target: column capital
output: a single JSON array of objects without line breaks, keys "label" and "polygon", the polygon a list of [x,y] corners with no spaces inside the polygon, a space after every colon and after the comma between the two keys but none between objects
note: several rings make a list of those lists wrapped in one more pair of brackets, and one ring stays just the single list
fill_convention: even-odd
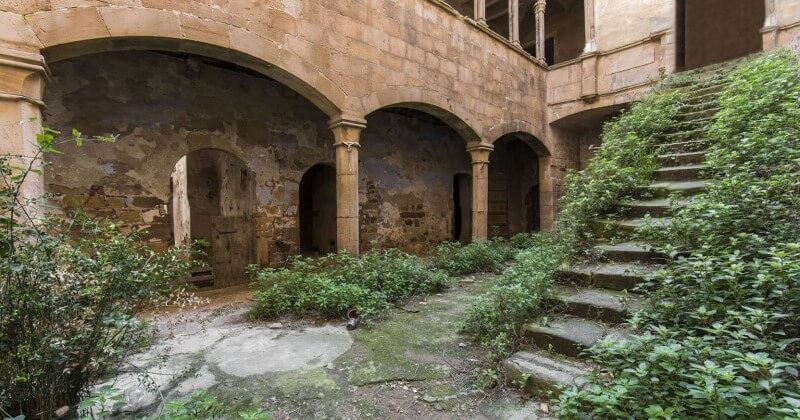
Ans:
[{"label": "column capital", "polygon": [[489,163],[489,156],[494,149],[494,146],[490,144],[480,143],[469,143],[466,148],[467,152],[471,155],[473,164],[478,164]]},{"label": "column capital", "polygon": [[546,8],[546,0],[536,0],[534,4],[534,13],[544,13]]},{"label": "column capital", "polygon": [[341,114],[330,119],[329,127],[333,132],[335,141],[334,146],[339,147],[356,148],[360,147],[360,136],[361,132],[366,126],[366,119]]},{"label": "column capital", "polygon": [[49,71],[41,55],[4,48],[0,48],[0,101],[21,101],[31,103],[40,107],[45,107],[42,100],[45,84],[49,79]]},{"label": "column capital", "polygon": [[329,120],[329,128],[332,129],[343,127],[363,129],[366,128],[366,119],[350,115],[340,114],[333,117]]}]

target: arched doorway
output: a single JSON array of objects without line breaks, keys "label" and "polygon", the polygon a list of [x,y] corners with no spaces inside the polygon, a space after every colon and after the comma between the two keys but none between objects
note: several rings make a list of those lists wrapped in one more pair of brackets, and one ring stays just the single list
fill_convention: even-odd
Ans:
[{"label": "arched doorway", "polygon": [[299,211],[300,243],[301,251],[305,253],[326,253],[335,252],[336,248],[336,173],[334,167],[328,164],[317,164],[308,169],[301,179],[299,190]]},{"label": "arched doorway", "polygon": [[726,61],[761,51],[762,47],[762,36],[760,32],[766,15],[764,0],[678,0],[676,7],[676,40],[677,68],[688,70]]},{"label": "arched doorway", "polygon": [[465,243],[469,242],[471,238],[472,185],[471,175],[466,174],[455,174],[453,182],[453,241]]},{"label": "arched doorway", "polygon": [[202,149],[185,155],[177,162],[171,175],[170,210],[173,236],[175,245],[187,245],[195,242],[206,250],[206,265],[193,270],[190,280],[201,286],[228,286],[247,282],[246,267],[254,262],[254,241],[252,217],[255,199],[254,176],[239,158],[227,152],[215,149]]},{"label": "arched doorway", "polygon": [[530,135],[520,134],[510,134],[501,138],[494,144],[495,148],[490,157],[489,172],[488,216],[489,235],[507,237],[520,233],[539,231],[541,224],[539,169],[539,156],[528,143],[536,141]]}]

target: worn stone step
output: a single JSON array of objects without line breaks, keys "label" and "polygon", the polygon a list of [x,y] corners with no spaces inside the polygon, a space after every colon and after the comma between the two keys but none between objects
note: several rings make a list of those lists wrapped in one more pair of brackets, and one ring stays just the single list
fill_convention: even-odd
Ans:
[{"label": "worn stone step", "polygon": [[686,104],[693,105],[712,102],[717,104],[718,92],[707,92],[709,93],[702,94],[692,95],[686,98]]},{"label": "worn stone step", "polygon": [[562,285],[554,287],[555,297],[550,300],[551,305],[564,313],[572,316],[590,320],[597,320],[611,324],[619,324],[626,320],[630,312],[639,308],[641,302],[639,297],[625,292],[606,289]]},{"label": "worn stone step", "polygon": [[689,97],[690,98],[712,94],[717,95],[725,89],[729,85],[726,83],[721,83],[708,82],[704,83],[699,83],[689,87],[690,92]]},{"label": "worn stone step", "polygon": [[705,160],[706,151],[694,151],[696,152],[673,153],[663,154],[658,156],[658,162],[663,166],[676,166],[696,164],[702,164]]},{"label": "worn stone step", "polygon": [[616,244],[605,244],[594,246],[606,259],[612,262],[625,263],[639,262],[640,263],[649,263],[651,264],[664,262],[667,259],[665,255],[654,250],[653,247],[647,244],[635,242],[625,242]]},{"label": "worn stone step", "polygon": [[687,165],[671,167],[664,167],[657,169],[654,173],[655,181],[688,181],[701,179],[704,171],[708,169],[707,165],[697,164],[690,164],[692,165]]},{"label": "worn stone step", "polygon": [[662,135],[666,143],[685,142],[695,140],[700,140],[705,138],[706,132],[705,128],[698,128],[687,130],[667,133]]},{"label": "worn stone step", "polygon": [[702,193],[709,185],[711,181],[703,180],[697,180],[693,181],[671,181],[657,182],[641,188],[650,196],[665,198],[677,194],[683,197],[690,197]]},{"label": "worn stone step", "polygon": [[678,114],[677,118],[682,121],[688,121],[700,119],[710,119],[713,121],[720,108],[718,107],[710,107],[710,108],[688,111]]},{"label": "worn stone step", "polygon": [[615,328],[603,323],[578,318],[558,317],[544,324],[534,323],[524,326],[522,333],[525,340],[533,347],[569,357],[580,357],[582,352],[610,334],[624,336],[624,328]]},{"label": "worn stone step", "polygon": [[559,392],[561,387],[580,386],[584,384],[588,375],[593,369],[592,365],[580,361],[567,359],[545,351],[521,351],[514,354],[504,361],[502,366],[507,378],[513,383],[519,384],[525,392],[535,396],[544,397],[550,397]]},{"label": "worn stone step", "polygon": [[708,140],[704,139],[696,139],[694,140],[674,142],[669,142],[661,144],[658,147],[659,152],[665,154],[671,154],[695,152],[705,150],[708,145]]},{"label": "worn stone step", "polygon": [[570,284],[581,287],[592,287],[613,290],[630,290],[640,283],[649,275],[658,270],[661,266],[650,263],[640,263],[632,262],[628,263],[606,262],[604,263],[595,263],[575,264],[558,272],[557,279],[561,284]]},{"label": "worn stone step", "polygon": [[595,221],[594,232],[601,238],[609,239],[620,238],[628,238],[640,228],[648,224],[655,228],[667,228],[671,223],[671,219],[667,218],[656,218],[652,217],[650,218],[616,219],[601,219]]},{"label": "worn stone step", "polygon": [[706,111],[714,108],[716,114],[719,108],[719,104],[714,97],[713,100],[709,100],[704,102],[690,103],[685,103],[680,106],[679,110],[681,114]]},{"label": "worn stone step", "polygon": [[704,130],[714,123],[715,118],[711,117],[707,117],[705,118],[698,118],[687,120],[683,120],[678,122],[673,126],[668,129],[667,133],[676,133],[692,131],[700,129]]},{"label": "worn stone step", "polygon": [[[657,218],[670,216],[673,202],[668,198],[661,198],[656,199],[643,201],[626,201],[621,204],[624,208],[623,214],[628,217],[641,218],[648,215]],[[683,206],[687,204],[687,200],[678,200],[675,204],[679,206]]]}]

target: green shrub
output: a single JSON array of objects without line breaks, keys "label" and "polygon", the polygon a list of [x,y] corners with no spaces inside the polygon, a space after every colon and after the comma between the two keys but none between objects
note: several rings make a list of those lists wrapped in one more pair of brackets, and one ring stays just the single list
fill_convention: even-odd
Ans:
[{"label": "green shrub", "polygon": [[[0,158],[0,172],[4,177],[0,191],[0,207],[3,235],[0,265],[0,402],[3,414],[50,417],[54,410],[77,403],[92,383],[102,377],[114,374],[120,362],[144,342],[146,324],[133,316],[144,307],[156,304],[179,288],[192,261],[184,248],[157,253],[148,248],[136,233],[123,234],[114,225],[101,225],[79,215],[69,220],[48,219],[36,222],[29,217],[30,207],[20,194],[20,188],[31,171],[20,167],[7,155]],[[39,161],[44,153],[55,151],[56,132],[45,130],[39,137],[39,152],[29,160]],[[79,132],[74,141],[82,142]]]},{"label": "green shrub", "polygon": [[579,172],[570,172],[566,179],[566,191],[560,202],[561,209],[555,229],[563,240],[577,245],[591,239],[591,221],[615,212],[622,200],[632,196],[639,186],[648,184],[657,165],[656,156],[657,136],[677,123],[677,116],[685,93],[679,90],[670,90],[647,96],[604,126],[601,146],[596,149],[586,168]]},{"label": "green shrub", "polygon": [[720,95],[721,111],[709,132],[714,142],[707,159],[717,181],[676,215],[673,225],[662,237],[670,247],[693,249],[692,256],[677,259],[655,276],[645,289],[652,294],[647,309],[630,320],[641,332],[626,342],[600,344],[589,351],[592,358],[604,367],[585,387],[567,390],[557,403],[557,412],[564,418],[656,417],[661,418],[797,418],[800,414],[800,361],[797,343],[800,333],[800,228],[798,224],[800,197],[800,66],[788,52],[773,52],[745,63],[728,77],[730,84]]},{"label": "green shrub", "polygon": [[315,313],[326,317],[343,316],[349,309],[357,309],[365,318],[379,314],[391,304],[401,303],[413,296],[434,292],[445,288],[449,279],[444,272],[430,269],[417,258],[396,249],[369,251],[359,258],[343,254],[334,254],[314,259],[299,257],[292,260],[286,267],[257,270],[253,273],[256,289],[251,317],[266,318],[286,314]]},{"label": "green shrub", "polygon": [[[506,351],[511,350],[520,339],[522,326],[541,313],[541,303],[551,292],[554,274],[565,258],[565,248],[562,244],[546,234],[531,235],[526,241],[530,249],[521,252],[516,256],[511,266],[504,271],[498,283],[476,302],[468,308],[464,324],[464,330],[480,339],[485,344],[496,343],[498,336],[507,344]],[[494,352],[501,356],[497,345],[490,345]]]},{"label": "green shrub", "polygon": [[[510,256],[522,250],[509,268],[505,270],[499,284],[491,290],[468,310],[464,328],[474,335],[499,357],[498,346],[494,344],[498,338],[505,337],[506,353],[518,346],[521,326],[542,314],[542,300],[549,295],[557,269],[571,258],[580,245],[591,240],[591,220],[616,211],[620,202],[634,193],[638,187],[649,182],[656,167],[657,135],[675,124],[684,93],[678,90],[664,88],[655,95],[647,96],[604,127],[602,143],[584,171],[569,173],[566,179],[566,194],[561,200],[561,208],[554,235],[524,234],[511,237],[505,255]],[[441,255],[456,256],[442,261],[455,267],[450,272],[457,272],[462,263],[455,250],[445,248]]]},{"label": "green shrub", "polygon": [[509,257],[507,248],[501,239],[495,240],[481,240],[465,245],[455,242],[445,242],[437,246],[433,253],[432,266],[445,271],[452,276],[457,276],[480,272],[491,272],[498,271]]}]

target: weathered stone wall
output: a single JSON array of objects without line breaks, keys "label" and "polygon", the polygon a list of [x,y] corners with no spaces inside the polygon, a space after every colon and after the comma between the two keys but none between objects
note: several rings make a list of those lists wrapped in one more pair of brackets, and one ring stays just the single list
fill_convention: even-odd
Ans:
[{"label": "weathered stone wall", "polygon": [[[116,145],[96,144],[79,148],[64,144],[63,155],[53,156],[53,164],[46,172],[47,189],[56,194],[55,201],[66,209],[83,207],[94,214],[120,219],[126,227],[150,229],[155,247],[171,244],[170,218],[168,212],[170,175],[179,159],[190,151],[211,148],[227,151],[244,161],[255,177],[256,201],[255,229],[260,262],[278,263],[299,247],[298,208],[300,178],[311,165],[332,160],[332,141],[326,116],[298,94],[272,80],[204,63],[193,57],[177,57],[151,52],[117,52],[76,58],[54,64],[46,99],[49,105],[45,115],[46,125],[67,132],[74,126],[87,134],[120,133]],[[451,128],[439,122],[381,111],[373,114],[362,137],[361,159],[362,245],[376,239],[379,243],[418,251],[435,242],[450,239],[452,204],[452,178],[456,172],[470,173],[469,160],[464,143]],[[233,197],[241,195],[241,186],[233,183],[220,191]],[[220,200],[235,206],[246,206],[237,200]],[[241,211],[230,207],[224,213],[237,216]],[[233,174],[228,178],[235,181],[240,178]]]},{"label": "weathered stone wall", "polygon": [[362,133],[360,194],[362,247],[369,247],[372,240],[383,246],[396,246],[417,252],[423,251],[430,246],[445,240],[452,240],[454,203],[453,198],[453,177],[458,173],[470,174],[470,159],[463,142],[450,127],[427,118],[416,118],[413,112],[395,113],[387,111],[379,111],[369,116],[366,130]]}]

